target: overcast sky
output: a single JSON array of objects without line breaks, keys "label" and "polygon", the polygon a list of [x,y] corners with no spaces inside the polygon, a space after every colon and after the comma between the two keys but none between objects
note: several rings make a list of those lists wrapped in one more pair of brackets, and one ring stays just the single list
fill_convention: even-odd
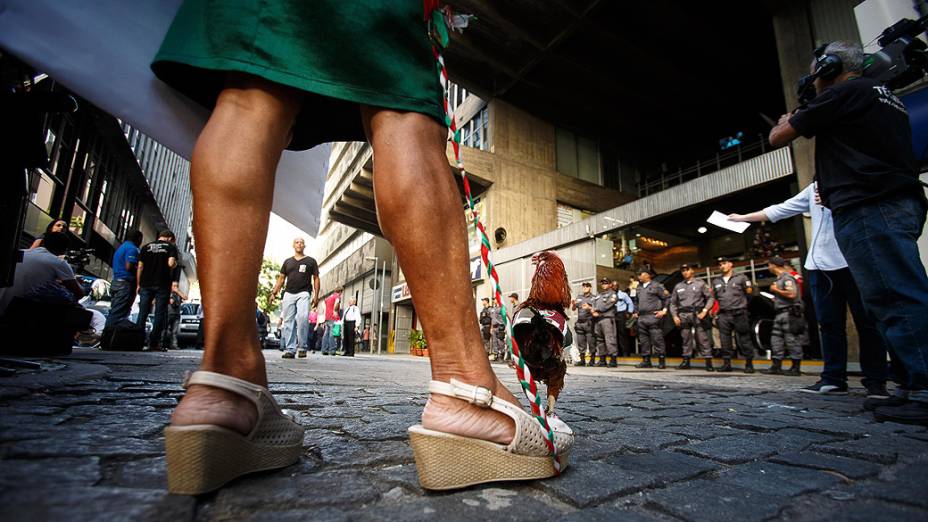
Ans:
[{"label": "overcast sky", "polygon": [[306,242],[306,254],[312,253],[315,239],[311,236],[273,213],[270,219],[267,239],[264,250],[264,257],[270,259],[279,264],[289,257],[293,255],[292,242],[296,237],[303,237]]}]

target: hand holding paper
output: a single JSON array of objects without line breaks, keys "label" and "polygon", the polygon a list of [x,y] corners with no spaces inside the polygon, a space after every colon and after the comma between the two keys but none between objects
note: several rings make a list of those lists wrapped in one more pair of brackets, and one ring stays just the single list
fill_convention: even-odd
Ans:
[{"label": "hand holding paper", "polygon": [[709,223],[720,227],[729,230],[739,233],[743,233],[750,225],[749,223],[741,222],[736,222],[728,219],[727,215],[714,210],[707,220]]}]

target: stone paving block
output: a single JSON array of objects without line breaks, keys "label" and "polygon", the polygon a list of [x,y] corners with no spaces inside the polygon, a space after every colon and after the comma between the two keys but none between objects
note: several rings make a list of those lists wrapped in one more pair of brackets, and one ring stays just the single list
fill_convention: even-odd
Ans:
[{"label": "stone paving block", "polygon": [[782,506],[789,502],[788,498],[768,494],[748,489],[733,490],[725,487],[716,481],[700,479],[673,485],[669,488],[651,491],[645,494],[645,506],[653,510],[670,514],[680,519],[695,522],[737,521],[741,522],[762,521],[774,516],[780,511]]},{"label": "stone paving block", "polygon": [[380,414],[376,416],[366,416],[367,423],[348,423],[341,429],[346,433],[360,440],[368,440],[372,441],[383,440],[394,440],[405,441],[409,439],[407,429],[411,426],[419,423],[419,415],[390,415]]},{"label": "stone paving block", "polygon": [[928,497],[925,493],[925,486],[928,482],[928,462],[924,461],[905,465],[887,474],[881,475],[880,480],[876,480],[858,483],[846,490],[858,497],[873,498],[907,504],[917,505],[923,508],[928,508]]},{"label": "stone paving block", "polygon": [[720,468],[720,465],[708,460],[674,452],[658,451],[650,454],[630,455],[615,455],[605,459],[606,463],[616,466],[623,473],[648,475],[654,478],[653,485],[658,486],[694,477]]},{"label": "stone paving block", "polygon": [[567,506],[551,500],[524,485],[508,484],[479,486],[456,492],[437,492],[424,497],[407,497],[394,500],[384,500],[363,510],[351,513],[351,520],[378,522],[385,520],[398,520],[418,522],[433,522],[437,520],[444,522],[472,522],[476,520],[511,521],[531,520],[535,521],[562,520]]},{"label": "stone paving block", "polygon": [[769,462],[754,462],[748,464],[737,466],[729,471],[719,475],[716,483],[733,486],[727,491],[737,491],[743,489],[749,489],[775,496],[794,496],[804,493],[824,490],[844,482],[838,476],[821,471],[787,466]]},{"label": "stone paving block", "polygon": [[620,466],[596,461],[591,462],[578,462],[559,477],[540,482],[538,488],[576,507],[585,507],[598,504],[621,495],[633,493],[660,482],[659,478],[642,471],[624,469]]},{"label": "stone paving block", "polygon": [[31,522],[49,520],[66,520],[70,522],[101,522],[130,520],[143,522],[192,520],[197,499],[187,496],[168,495],[166,491],[155,491],[100,487],[57,487],[51,490],[40,489],[7,491],[0,492],[0,503],[3,507],[3,519],[12,522],[16,521]]},{"label": "stone paving block", "polygon": [[620,423],[605,423],[596,430],[590,429],[583,432],[583,438],[613,446],[616,452],[622,451],[629,452],[645,452],[669,446],[687,443],[687,437],[655,430],[638,424],[625,424]]},{"label": "stone paving block", "polygon": [[328,507],[286,510],[268,509],[246,515],[237,516],[235,519],[250,522],[303,522],[307,521],[320,522],[347,522],[353,519],[348,512],[335,508]]},{"label": "stone paving block", "polygon": [[729,464],[736,464],[766,458],[773,455],[778,451],[775,442],[764,434],[755,434],[748,432],[741,435],[715,438],[707,441],[697,442],[673,449],[676,451]]},{"label": "stone paving block", "polygon": [[674,424],[658,427],[657,431],[679,435],[695,441],[700,441],[729,436],[740,435],[740,432],[730,427],[719,424],[709,423],[698,423],[683,425],[679,424],[679,419],[675,419]]},{"label": "stone paving block", "polygon": [[836,472],[851,479],[856,480],[876,476],[882,468],[874,463],[834,455],[830,455],[809,451],[790,452],[772,456],[769,461],[799,467]]},{"label": "stone paving block", "polygon": [[14,442],[6,449],[8,457],[70,457],[93,456],[157,456],[163,453],[163,440],[146,440],[125,437],[117,438],[80,432],[73,432],[70,438],[60,437],[45,439],[34,439]]},{"label": "stone paving block", "polygon": [[[928,450],[928,445],[908,442],[912,439],[889,435],[891,436],[876,436],[859,439],[819,445],[815,445],[812,449],[819,452],[848,457],[884,464],[894,464],[900,456],[913,457],[926,454]],[[902,440],[908,441],[902,444]]]},{"label": "stone paving block", "polygon": [[127,488],[152,489],[162,490],[167,488],[166,468],[166,461],[164,457],[155,457],[153,458],[140,459],[124,462],[114,463],[112,474],[105,482],[106,485]]},{"label": "stone paving block", "polygon": [[367,466],[383,464],[397,464],[412,461],[412,452],[407,443],[400,441],[358,441],[346,436],[342,436],[329,432],[319,432],[322,430],[308,430],[304,439],[304,448],[318,453],[324,465],[345,466]]},{"label": "stone paving block", "polygon": [[0,489],[6,490],[33,489],[44,490],[49,487],[92,486],[101,479],[100,459],[96,457],[84,457],[80,458],[5,459],[0,462]]},{"label": "stone paving block", "polygon": [[338,471],[289,476],[253,474],[236,480],[219,491],[212,509],[214,516],[219,519],[226,518],[238,518],[267,509],[279,509],[285,506],[291,508],[322,506],[359,506],[377,500],[379,494],[370,480],[357,471]]},{"label": "stone paving block", "polygon": [[642,510],[637,510],[621,508],[612,506],[603,506],[594,508],[575,511],[559,519],[561,522],[610,522],[614,521],[631,522],[650,522],[670,520],[670,517],[662,516],[655,513]]},{"label": "stone paving block", "polygon": [[792,522],[834,522],[838,520],[850,522],[872,522],[882,520],[895,522],[925,520],[924,511],[908,506],[871,499],[844,498],[838,501],[817,495],[804,498],[784,509],[780,516],[780,520],[788,520]]}]

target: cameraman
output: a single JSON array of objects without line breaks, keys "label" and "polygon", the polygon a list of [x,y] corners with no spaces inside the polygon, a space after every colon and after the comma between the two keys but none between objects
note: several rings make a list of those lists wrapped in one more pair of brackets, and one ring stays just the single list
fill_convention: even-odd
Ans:
[{"label": "cameraman", "polygon": [[[825,47],[824,53],[811,64],[817,97],[790,115],[783,115],[768,139],[773,146],[783,146],[800,136],[816,138],[816,179],[823,204],[832,211],[836,240],[860,289],[865,307],[873,315],[891,350],[896,354],[909,374],[904,397],[882,399],[883,405],[875,410],[876,419],[928,425],[928,277],[920,260],[916,242],[924,225],[928,204],[917,178],[918,165],[911,146],[911,129],[905,107],[884,85],[862,76],[864,56],[861,45],[835,41]],[[828,60],[832,69],[830,81],[821,77],[821,70]]]}]

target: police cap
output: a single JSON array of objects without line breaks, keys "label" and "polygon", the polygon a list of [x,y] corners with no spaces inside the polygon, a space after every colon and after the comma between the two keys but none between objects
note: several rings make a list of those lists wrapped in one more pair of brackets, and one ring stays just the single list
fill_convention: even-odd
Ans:
[{"label": "police cap", "polygon": [[683,271],[689,269],[695,269],[695,265],[691,263],[684,263],[680,265],[680,270]]},{"label": "police cap", "polygon": [[787,261],[781,257],[779,256],[774,256],[768,259],[768,263],[777,266],[783,267],[787,265]]}]

